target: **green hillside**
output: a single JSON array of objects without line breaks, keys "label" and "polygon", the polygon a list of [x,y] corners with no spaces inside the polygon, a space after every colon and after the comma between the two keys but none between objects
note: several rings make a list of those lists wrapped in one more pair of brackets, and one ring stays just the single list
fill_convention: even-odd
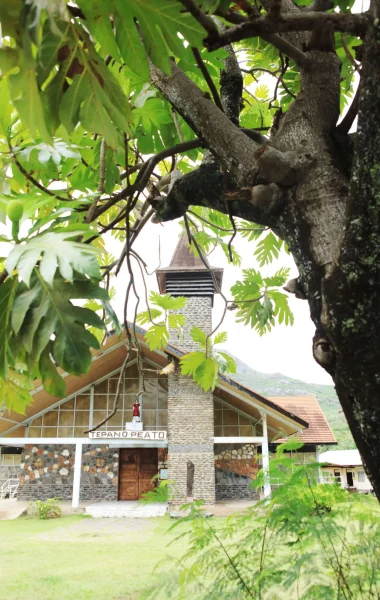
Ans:
[{"label": "green hillside", "polygon": [[325,415],[333,431],[338,442],[337,448],[342,449],[354,449],[356,447],[333,386],[327,385],[307,383],[300,380],[291,378],[279,373],[267,374],[256,371],[235,356],[231,355],[235,359],[237,366],[237,374],[233,377],[244,385],[266,396],[316,396]]}]

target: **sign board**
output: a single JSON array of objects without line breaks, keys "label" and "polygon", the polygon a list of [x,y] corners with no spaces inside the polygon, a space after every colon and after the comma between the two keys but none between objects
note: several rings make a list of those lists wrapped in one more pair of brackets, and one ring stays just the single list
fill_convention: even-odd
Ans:
[{"label": "sign board", "polygon": [[165,441],[167,438],[167,431],[135,431],[131,430],[113,431],[101,431],[97,430],[89,433],[89,439],[130,439],[148,441]]}]

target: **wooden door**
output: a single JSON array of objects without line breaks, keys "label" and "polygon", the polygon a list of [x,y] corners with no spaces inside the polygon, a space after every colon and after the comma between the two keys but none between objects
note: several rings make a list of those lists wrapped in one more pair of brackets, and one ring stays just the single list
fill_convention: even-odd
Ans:
[{"label": "wooden door", "polygon": [[150,490],[153,490],[155,486],[155,481],[152,482],[152,478],[157,474],[158,470],[158,453],[157,448],[148,448],[144,449],[139,449],[139,499],[145,493]]},{"label": "wooden door", "polygon": [[142,494],[154,488],[156,484],[150,480],[156,475],[158,470],[158,452],[156,448],[147,448],[145,449],[120,449],[120,456],[119,491],[119,500],[136,500],[141,498]]},{"label": "wooden door", "polygon": [[120,449],[119,480],[119,500],[137,500],[139,496],[138,475],[138,449]]}]

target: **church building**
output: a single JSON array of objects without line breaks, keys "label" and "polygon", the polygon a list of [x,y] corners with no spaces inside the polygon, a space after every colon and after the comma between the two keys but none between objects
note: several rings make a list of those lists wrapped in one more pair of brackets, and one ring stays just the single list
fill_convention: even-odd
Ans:
[{"label": "church building", "polygon": [[[166,348],[152,352],[145,341],[145,330],[136,327],[142,358],[131,360],[123,376],[120,400],[115,414],[96,431],[86,434],[112,412],[120,372],[127,353],[125,335],[110,334],[100,350],[94,352],[91,368],[87,374],[79,376],[63,373],[67,388],[66,397],[59,399],[48,394],[37,380],[31,394],[33,402],[24,416],[9,412],[0,404],[0,492],[12,487],[21,501],[57,497],[71,501],[74,508],[82,501],[99,502],[137,500],[161,480],[168,479],[172,482],[172,506],[179,505],[191,498],[202,499],[211,504],[219,500],[254,499],[258,493],[249,486],[260,468],[267,469],[270,453],[280,441],[294,435],[305,443],[298,455],[300,461],[318,458],[318,445],[334,445],[336,441],[316,399],[312,397],[266,397],[242,385],[232,378],[221,375],[215,391],[204,392],[190,377],[181,375],[178,362],[182,355],[198,348],[188,333],[194,325],[209,333],[212,329],[212,311],[214,295],[222,284],[223,269],[212,267],[213,277],[200,259],[189,252],[186,237],[181,237],[169,266],[157,271],[160,292],[188,298],[183,312],[188,318],[181,338],[173,331]],[[273,484],[267,476],[262,494],[267,497]],[[173,367],[168,374],[159,374],[170,362]]]}]

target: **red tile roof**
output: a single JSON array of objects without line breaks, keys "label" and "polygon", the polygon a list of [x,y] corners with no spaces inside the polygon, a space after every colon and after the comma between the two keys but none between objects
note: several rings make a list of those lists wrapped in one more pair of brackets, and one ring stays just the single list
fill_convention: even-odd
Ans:
[{"label": "red tile roof", "polygon": [[[294,436],[298,438],[306,444],[335,444],[337,443],[334,435],[318,402],[317,398],[304,396],[295,396],[293,397],[269,397],[269,399],[282,408],[296,415],[309,423],[309,427],[301,431]],[[283,438],[277,442],[284,442]]]}]

